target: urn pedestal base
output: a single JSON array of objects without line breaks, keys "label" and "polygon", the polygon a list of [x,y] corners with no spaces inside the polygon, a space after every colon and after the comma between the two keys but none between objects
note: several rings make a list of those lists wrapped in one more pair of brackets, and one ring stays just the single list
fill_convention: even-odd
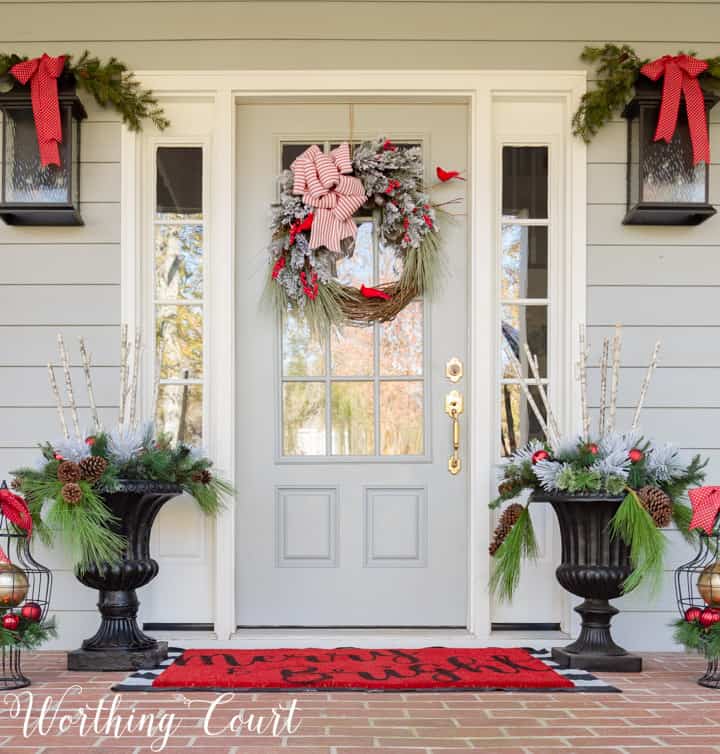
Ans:
[{"label": "urn pedestal base", "polygon": [[128,671],[156,667],[166,660],[168,655],[168,647],[167,642],[158,642],[153,647],[144,650],[112,649],[97,650],[91,651],[79,649],[67,653],[67,668],[71,671],[95,671],[99,672],[112,671]]}]

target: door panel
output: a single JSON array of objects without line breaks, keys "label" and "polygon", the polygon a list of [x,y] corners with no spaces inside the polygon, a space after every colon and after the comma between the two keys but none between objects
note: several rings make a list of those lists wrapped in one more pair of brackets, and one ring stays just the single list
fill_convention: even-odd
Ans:
[{"label": "door panel", "polygon": [[[440,290],[431,301],[417,301],[389,325],[347,329],[324,343],[310,342],[300,319],[290,317],[279,324],[271,314],[257,312],[265,279],[268,206],[277,199],[276,176],[309,143],[328,148],[352,136],[356,141],[383,135],[398,143],[419,143],[423,150],[427,183],[432,183],[435,167],[467,169],[467,111],[463,105],[367,104],[349,105],[307,104],[239,105],[237,114],[238,276],[237,444],[240,493],[238,507],[237,553],[238,625],[250,626],[466,626],[467,607],[467,467],[453,477],[447,467],[451,444],[451,423],[444,411],[444,395],[454,386],[465,393],[465,381],[453,386],[444,376],[446,362],[454,355],[466,363],[468,326],[466,310],[467,247],[464,205],[450,205],[460,215],[441,224],[447,268]],[[355,255],[338,263],[338,276],[350,285],[369,284],[398,274],[379,247],[371,217],[360,218]],[[456,182],[433,193],[437,203],[464,194],[465,182]],[[467,459],[466,435],[463,427],[460,454]],[[461,420],[466,425],[471,415],[467,402]]]}]

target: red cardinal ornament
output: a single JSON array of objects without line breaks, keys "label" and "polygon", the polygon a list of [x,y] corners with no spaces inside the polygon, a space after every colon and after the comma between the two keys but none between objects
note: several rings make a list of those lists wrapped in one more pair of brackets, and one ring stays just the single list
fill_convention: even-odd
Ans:
[{"label": "red cardinal ornament", "polygon": [[698,607],[689,607],[685,612],[684,616],[686,621],[691,623],[698,621],[702,613],[702,609]]},{"label": "red cardinal ornament", "polygon": [[361,294],[366,298],[377,298],[385,300],[391,300],[391,295],[386,292],[376,288],[365,286],[363,283],[360,288]]},{"label": "red cardinal ornament", "polygon": [[14,631],[18,629],[20,623],[20,619],[18,615],[11,613],[3,616],[1,622],[3,628],[7,630]]},{"label": "red cardinal ornament", "polygon": [[42,610],[41,606],[36,603],[32,602],[27,602],[21,609],[21,615],[28,620],[35,622],[39,622],[42,614]]},{"label": "red cardinal ornament", "polygon": [[714,608],[707,607],[702,611],[699,617],[699,623],[704,628],[708,628],[720,620],[720,611]]},{"label": "red cardinal ornament", "polygon": [[533,465],[541,461],[548,460],[550,457],[549,453],[543,449],[541,449],[534,452],[531,459]]},{"label": "red cardinal ornament", "polygon": [[629,460],[633,463],[638,463],[643,460],[644,456],[643,451],[638,448],[634,448],[629,451],[628,456]]},{"label": "red cardinal ornament", "polygon": [[465,178],[460,175],[460,171],[447,171],[438,166],[436,169],[436,174],[438,179],[442,182],[447,182],[453,179],[466,180]]}]

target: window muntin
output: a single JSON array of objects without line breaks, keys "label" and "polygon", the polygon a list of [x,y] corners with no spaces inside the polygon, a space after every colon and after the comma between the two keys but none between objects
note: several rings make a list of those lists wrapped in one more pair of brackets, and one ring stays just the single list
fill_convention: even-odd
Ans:
[{"label": "window muntin", "polygon": [[[425,308],[422,299],[409,305],[393,322],[365,327],[346,327],[321,342],[313,337],[300,317],[287,312],[281,324],[281,456],[286,457],[356,457],[368,460],[395,457],[423,457],[426,451],[425,400]],[[376,217],[364,207],[356,217],[358,232],[353,256],[337,262],[337,276],[341,283],[352,286],[373,285],[397,279],[399,272],[393,253],[383,248],[376,231]],[[285,143],[281,146],[282,168],[287,170],[294,159],[310,145]],[[334,148],[335,142],[317,145],[324,150]]]},{"label": "window muntin", "polygon": [[[526,343],[539,360],[540,384],[548,385],[548,318],[549,296],[548,286],[550,221],[549,202],[548,146],[523,146],[505,145],[502,149],[502,206],[499,219],[500,303],[501,350],[500,357],[501,370],[499,391],[500,411],[500,455],[506,457],[533,438],[542,438],[542,431],[523,394],[521,382],[527,384],[537,405],[542,409],[542,402],[539,398],[537,384],[529,367],[524,349]],[[522,365],[522,381],[518,380],[511,369],[505,351],[506,346],[512,350]]]},{"label": "window muntin", "polygon": [[153,218],[153,307],[157,388],[155,418],[158,430],[171,436],[175,441],[196,444],[202,443],[203,435],[203,398],[205,371],[205,339],[204,272],[206,256],[206,232],[203,202],[203,147],[160,146],[156,151],[155,200]]}]

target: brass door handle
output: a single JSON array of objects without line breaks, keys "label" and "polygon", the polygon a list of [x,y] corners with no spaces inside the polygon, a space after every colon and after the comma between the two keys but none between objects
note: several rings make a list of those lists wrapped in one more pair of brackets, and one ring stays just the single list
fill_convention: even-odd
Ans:
[{"label": "brass door handle", "polygon": [[463,412],[464,408],[462,394],[456,390],[452,390],[445,396],[445,411],[451,419],[452,423],[452,453],[448,461],[448,470],[453,475],[458,474],[462,466],[459,454],[460,446],[460,430],[459,417]]}]

